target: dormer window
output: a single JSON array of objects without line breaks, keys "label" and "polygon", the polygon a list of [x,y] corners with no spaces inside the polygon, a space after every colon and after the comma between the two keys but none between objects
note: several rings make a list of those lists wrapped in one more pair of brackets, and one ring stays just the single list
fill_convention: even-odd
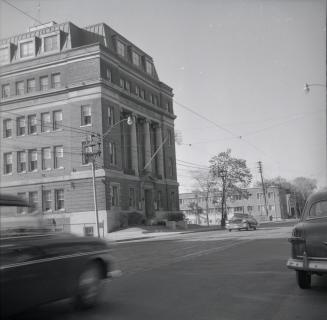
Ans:
[{"label": "dormer window", "polygon": [[59,38],[57,34],[49,36],[43,38],[43,46],[44,52],[46,52],[57,51],[59,47],[58,38]]},{"label": "dormer window", "polygon": [[0,48],[0,65],[8,64],[10,61],[10,47],[8,46],[6,47],[4,47]]},{"label": "dormer window", "polygon": [[134,65],[139,66],[140,64],[140,55],[135,52],[132,52],[132,60]]},{"label": "dormer window", "polygon": [[34,39],[32,39],[22,42],[19,43],[19,49],[20,55],[19,53],[20,58],[26,58],[30,57],[35,56],[35,43]]},{"label": "dormer window", "polygon": [[152,66],[151,62],[150,62],[146,60],[146,72],[151,75],[152,75]]},{"label": "dormer window", "polygon": [[117,42],[117,52],[120,56],[125,57],[125,46],[122,42],[118,41]]}]

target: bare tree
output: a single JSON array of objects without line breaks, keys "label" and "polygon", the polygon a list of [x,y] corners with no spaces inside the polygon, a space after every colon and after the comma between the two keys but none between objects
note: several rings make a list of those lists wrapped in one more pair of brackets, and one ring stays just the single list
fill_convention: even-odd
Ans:
[{"label": "bare tree", "polygon": [[252,177],[250,170],[247,166],[245,160],[232,157],[231,154],[231,149],[227,149],[227,152],[222,152],[215,156],[210,160],[210,173],[213,179],[220,188],[221,190],[221,226],[225,227],[227,215],[226,202],[227,196],[231,195],[235,193],[243,194],[245,188],[251,183]]},{"label": "bare tree", "polygon": [[211,174],[209,170],[208,172],[202,171],[195,171],[197,172],[193,172],[193,178],[196,182],[197,189],[199,194],[203,195],[204,199],[205,199],[206,209],[206,215],[207,223],[208,227],[210,225],[209,220],[209,199],[210,195],[212,195],[216,183],[213,179]]}]

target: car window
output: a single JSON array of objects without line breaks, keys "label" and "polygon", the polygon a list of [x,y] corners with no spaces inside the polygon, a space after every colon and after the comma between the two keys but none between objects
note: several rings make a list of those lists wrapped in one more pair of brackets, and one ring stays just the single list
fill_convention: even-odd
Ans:
[{"label": "car window", "polygon": [[312,218],[327,217],[327,200],[323,201],[320,201],[313,204],[310,209],[309,216],[307,217]]}]

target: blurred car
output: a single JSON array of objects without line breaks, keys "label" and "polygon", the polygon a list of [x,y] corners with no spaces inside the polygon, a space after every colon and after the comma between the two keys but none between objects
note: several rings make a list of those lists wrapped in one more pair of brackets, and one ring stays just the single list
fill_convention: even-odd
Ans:
[{"label": "blurred car", "polygon": [[256,230],[258,223],[256,219],[251,216],[234,216],[227,222],[226,227],[229,231],[230,232],[233,230],[252,230],[250,229]]},{"label": "blurred car", "polygon": [[288,239],[292,246],[291,258],[287,262],[287,267],[296,271],[296,277],[299,288],[306,289],[311,288],[311,276],[315,274],[318,275],[327,274],[327,191],[322,192],[317,192],[308,198],[299,223],[293,228],[292,237]]},{"label": "blurred car", "polygon": [[0,195],[0,288],[1,316],[7,316],[46,303],[72,297],[77,307],[84,308],[92,307],[96,304],[102,281],[119,274],[119,270],[114,270],[114,262],[110,253],[110,248],[107,243],[99,239],[91,237],[80,237],[65,233],[54,233],[51,228],[47,227],[39,216],[28,213],[28,204],[16,196]]}]

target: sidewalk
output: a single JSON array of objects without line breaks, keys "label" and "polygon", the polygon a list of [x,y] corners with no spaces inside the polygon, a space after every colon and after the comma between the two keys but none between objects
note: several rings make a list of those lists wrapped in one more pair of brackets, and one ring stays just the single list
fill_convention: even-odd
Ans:
[{"label": "sidewalk", "polygon": [[203,227],[199,226],[191,227],[187,229],[178,229],[172,230],[165,227],[155,226],[144,226],[140,227],[132,227],[112,232],[106,235],[105,238],[106,240],[118,242],[147,239],[152,238],[169,237],[177,234],[181,234],[197,232],[213,231],[222,230],[220,226]]},{"label": "sidewalk", "polygon": [[[173,230],[166,227],[160,226],[152,226],[132,227],[112,232],[106,235],[105,238],[107,240],[117,242],[121,242],[154,238],[162,238],[176,235],[177,234],[182,234],[199,232],[216,231],[223,231],[220,226],[210,226],[210,227],[195,225],[188,225],[188,229],[177,229]],[[294,224],[299,220],[295,219],[288,219],[290,220],[271,221],[261,222],[259,227],[264,225],[266,227],[272,226],[276,224],[280,224],[285,223],[290,224]]]}]

